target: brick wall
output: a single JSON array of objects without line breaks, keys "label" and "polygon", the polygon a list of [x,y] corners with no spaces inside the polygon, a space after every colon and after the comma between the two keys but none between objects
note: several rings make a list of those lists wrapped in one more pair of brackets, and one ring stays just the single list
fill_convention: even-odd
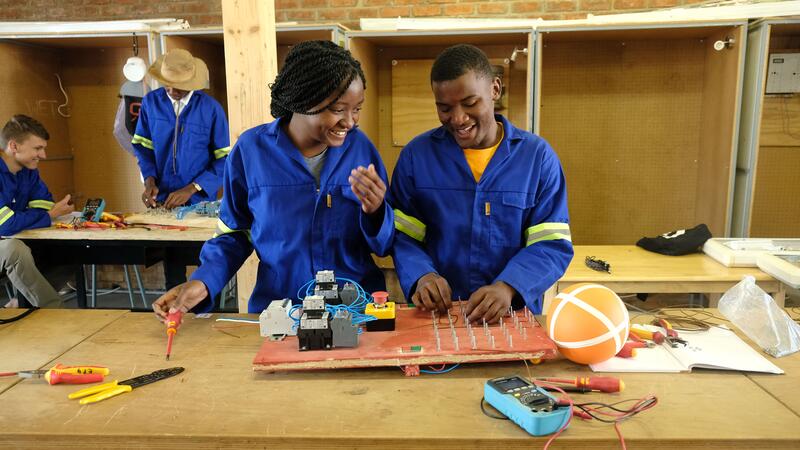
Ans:
[{"label": "brick wall", "polygon": [[[530,1],[506,0],[494,1],[472,0],[275,0],[277,21],[316,22],[337,22],[357,30],[359,18],[395,17],[525,18],[566,19],[584,18],[587,13],[602,14],[630,12],[671,7],[700,2],[704,0],[536,0]],[[221,24],[221,6],[219,0],[166,0],[162,1],[146,0],[0,0],[0,21],[78,21],[111,20],[170,17],[187,19],[192,26]]]}]

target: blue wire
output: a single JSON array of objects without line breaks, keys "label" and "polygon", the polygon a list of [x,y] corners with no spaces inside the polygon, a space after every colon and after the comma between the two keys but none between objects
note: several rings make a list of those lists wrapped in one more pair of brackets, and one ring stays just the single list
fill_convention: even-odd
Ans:
[{"label": "blue wire", "polygon": [[438,371],[420,370],[420,373],[431,374],[442,374],[450,372],[454,370],[460,366],[460,364],[456,364],[451,367],[440,371]]},{"label": "blue wire", "polygon": [[[336,277],[337,287],[340,282],[351,283],[355,288],[357,293],[357,297],[355,301],[349,305],[339,304],[341,305],[326,305],[326,309],[333,317],[338,310],[346,310],[351,313],[351,323],[358,325],[371,321],[378,320],[376,317],[369,315],[363,313],[371,298],[360,284],[354,280],[347,278],[340,278]],[[297,296],[301,301],[303,297],[302,293],[305,289],[306,296],[313,295],[315,286],[315,278],[313,278],[298,288]],[[294,321],[296,326],[299,325],[300,319],[293,317],[292,314],[298,309],[302,308],[302,304],[294,304],[286,314]],[[359,327],[359,333],[363,332]]]}]

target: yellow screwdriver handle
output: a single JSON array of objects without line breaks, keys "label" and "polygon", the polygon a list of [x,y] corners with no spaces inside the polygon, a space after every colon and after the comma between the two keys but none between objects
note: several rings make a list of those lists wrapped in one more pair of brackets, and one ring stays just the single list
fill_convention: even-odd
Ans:
[{"label": "yellow screwdriver handle", "polygon": [[129,385],[118,385],[111,389],[106,390],[97,394],[81,399],[79,403],[82,405],[98,402],[117,395],[128,392],[132,391],[133,388]]},{"label": "yellow screwdriver handle", "polygon": [[110,389],[112,389],[118,385],[116,379],[115,381],[85,388],[78,391],[72,393],[68,395],[68,399],[74,399],[84,397],[104,391]]}]

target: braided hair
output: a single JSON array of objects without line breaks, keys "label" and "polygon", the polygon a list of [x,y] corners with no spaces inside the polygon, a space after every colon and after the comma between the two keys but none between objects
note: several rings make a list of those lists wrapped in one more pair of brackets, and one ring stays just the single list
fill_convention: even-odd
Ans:
[{"label": "braided hair", "polygon": [[[315,40],[302,42],[294,46],[287,55],[283,66],[275,80],[270,86],[272,92],[270,108],[273,118],[291,117],[293,113],[308,115],[319,114],[340,98],[358,76],[366,89],[366,80],[360,64],[348,51],[330,41]],[[334,98],[331,102],[315,110],[310,109],[334,94]]]},{"label": "braided hair", "polygon": [[494,78],[495,76],[488,58],[482,50],[472,45],[466,44],[458,44],[445,49],[436,59],[431,70],[431,82],[438,82],[455,80],[472,69],[479,76],[484,76],[490,79]]}]

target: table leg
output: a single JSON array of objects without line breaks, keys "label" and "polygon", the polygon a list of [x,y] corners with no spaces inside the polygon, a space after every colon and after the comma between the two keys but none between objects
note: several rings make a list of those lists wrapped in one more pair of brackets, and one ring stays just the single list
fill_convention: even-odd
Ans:
[{"label": "table leg", "polygon": [[781,283],[780,286],[779,290],[771,294],[773,298],[777,304],[780,308],[784,308],[785,306],[786,289],[784,284]]},{"label": "table leg", "polygon": [[721,299],[722,293],[708,293],[709,301],[709,308],[717,308],[718,306],[719,300]]},{"label": "table leg", "polygon": [[78,264],[76,274],[76,298],[78,307],[82,309],[86,309],[87,307],[86,284],[84,267],[82,264]]}]

